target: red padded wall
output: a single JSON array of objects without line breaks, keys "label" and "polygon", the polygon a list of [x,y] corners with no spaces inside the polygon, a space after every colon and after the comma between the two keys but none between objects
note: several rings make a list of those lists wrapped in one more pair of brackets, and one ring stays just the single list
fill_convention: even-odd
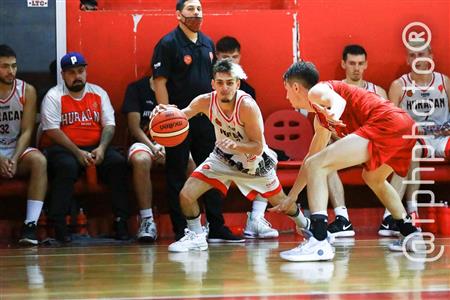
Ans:
[{"label": "red padded wall", "polygon": [[[296,0],[252,0],[248,1],[236,0],[202,0],[203,9],[216,11],[219,10],[242,9],[287,9],[296,7]],[[143,10],[173,10],[175,6],[175,0],[97,0],[99,9],[110,10],[126,9]]]},{"label": "red padded wall", "polygon": [[[282,73],[293,60],[292,34],[293,14],[298,12],[301,58],[315,62],[321,73],[321,79],[341,79],[344,75],[339,64],[343,46],[349,43],[360,43],[367,48],[369,55],[369,66],[365,78],[388,89],[391,82],[408,69],[405,63],[405,54],[401,39],[402,28],[412,21],[421,21],[428,25],[432,32],[432,44],[438,71],[450,74],[450,21],[450,2],[446,0],[400,0],[396,1],[384,0],[375,1],[367,0],[284,0],[229,1],[222,5],[223,1],[203,0],[205,11],[205,19],[203,31],[215,40],[226,34],[234,35],[241,41],[243,58],[242,64],[249,76],[249,82],[256,87],[259,102],[265,117],[275,110],[289,107],[281,81]],[[154,46],[161,36],[176,26],[172,1],[138,0],[99,0],[102,10],[94,12],[82,12],[78,10],[78,0],[67,0],[67,49],[84,52],[89,62],[89,80],[103,86],[110,94],[116,109],[120,107],[126,85],[149,71],[149,64]],[[135,34],[133,30],[132,14],[144,14]]]},{"label": "red padded wall", "polygon": [[369,66],[365,74],[367,79],[388,89],[392,81],[409,70],[406,64],[406,56],[401,37],[403,28],[412,21],[419,21],[425,23],[432,31],[432,46],[437,70],[450,75],[450,1],[444,0],[399,0],[395,1],[387,0],[372,1],[335,0],[320,1],[314,0],[299,0],[300,43],[301,57],[306,60],[312,60],[318,67],[321,73],[321,80],[344,78],[344,73],[340,66],[341,53],[344,46],[350,43],[358,43],[364,46],[368,52]]},{"label": "red padded wall", "polygon": [[[173,11],[167,12],[140,12],[142,17],[134,33],[133,14],[139,14],[135,11],[108,11],[80,12],[72,2],[68,2],[67,25],[67,51],[79,51],[83,53],[88,61],[88,80],[98,84],[107,90],[116,109],[120,108],[126,86],[130,82],[149,72],[149,66],[154,46],[161,37],[176,27],[177,21]],[[224,35],[233,35],[238,38],[242,46],[242,64],[249,77],[249,81],[255,88],[264,116],[280,108],[288,108],[289,104],[285,99],[281,76],[284,71],[293,61],[292,48],[293,43],[292,32],[294,17],[292,13],[286,10],[254,10],[250,11],[236,11],[225,13],[206,14],[202,30],[215,41]]]}]

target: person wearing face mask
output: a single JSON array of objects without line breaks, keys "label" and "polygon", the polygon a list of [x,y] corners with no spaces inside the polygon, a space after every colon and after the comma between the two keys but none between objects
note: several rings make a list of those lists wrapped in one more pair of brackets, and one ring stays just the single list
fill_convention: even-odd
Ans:
[{"label": "person wearing face mask", "polygon": [[68,211],[74,188],[74,184],[81,172],[90,166],[95,167],[101,180],[107,184],[111,192],[113,212],[115,216],[114,226],[116,239],[125,240],[129,238],[127,226],[127,220],[129,215],[127,181],[127,161],[118,151],[110,146],[115,130],[115,124],[114,111],[107,93],[100,86],[86,82],[86,76],[87,62],[81,54],[76,52],[69,52],[61,58],[61,74],[64,82],[50,89],[44,98],[41,108],[41,119],[43,134],[49,141],[50,145],[44,149],[48,162],[48,169],[52,179],[50,189],[49,218],[53,221],[55,228],[55,236],[58,241],[65,243],[70,242],[71,238],[65,223],[65,216]]},{"label": "person wearing face mask", "polygon": [[[213,41],[200,31],[203,19],[202,3],[198,0],[176,0],[176,15],[179,25],[173,30],[161,38],[155,47],[152,59],[152,71],[154,79],[155,96],[158,104],[173,104],[182,109],[188,106],[193,99],[200,94],[211,92],[212,68],[215,50]],[[166,175],[170,212],[171,219],[176,240],[183,238],[186,225],[186,220],[180,208],[179,194],[186,180],[186,172],[190,151],[196,165],[200,165],[214,149],[215,141],[214,129],[206,115],[200,114],[189,120],[190,129],[188,138],[178,146],[172,147],[166,147]],[[209,223],[209,234],[208,238],[210,242],[245,242],[240,237],[234,236],[228,228],[224,226],[224,220],[222,214],[222,205],[220,194],[216,191],[209,191],[204,197],[206,216]]]}]

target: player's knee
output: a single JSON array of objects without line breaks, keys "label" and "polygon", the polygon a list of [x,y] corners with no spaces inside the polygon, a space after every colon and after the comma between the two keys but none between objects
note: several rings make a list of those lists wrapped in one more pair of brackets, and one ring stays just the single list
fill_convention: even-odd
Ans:
[{"label": "player's knee", "polygon": [[363,171],[362,173],[362,177],[365,183],[370,187],[375,187],[382,182],[379,177],[372,173],[371,172]]},{"label": "player's knee", "polygon": [[184,204],[193,203],[195,200],[189,188],[183,187],[181,191],[180,192],[179,196],[180,200],[180,203],[186,203]]},{"label": "player's knee", "polygon": [[137,153],[130,158],[130,162],[133,168],[133,170],[144,171],[142,172],[147,172],[150,170],[152,162],[151,156],[148,153],[144,152],[139,152],[141,153]]},{"label": "player's knee", "polygon": [[180,202],[181,203],[186,203],[190,202],[189,199],[189,193],[184,187],[180,192],[179,196]]},{"label": "player's knee", "polygon": [[47,169],[47,161],[45,157],[42,153],[36,151],[33,155],[31,161],[31,168],[35,171],[41,172],[42,173],[46,173]]},{"label": "player's knee", "polygon": [[313,172],[317,170],[322,167],[322,165],[321,160],[317,157],[319,156],[314,156],[307,158],[304,163],[304,167],[307,172]]}]

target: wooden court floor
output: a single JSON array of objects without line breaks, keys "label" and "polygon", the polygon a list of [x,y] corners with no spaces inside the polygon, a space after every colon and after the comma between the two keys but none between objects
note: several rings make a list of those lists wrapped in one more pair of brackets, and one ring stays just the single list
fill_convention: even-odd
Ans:
[{"label": "wooden court floor", "polygon": [[373,238],[341,239],[335,244],[336,256],[333,261],[316,263],[296,263],[281,261],[278,252],[297,246],[299,239],[291,234],[284,234],[278,240],[262,241],[249,241],[240,245],[232,244],[210,245],[209,251],[184,253],[168,253],[167,246],[170,241],[160,241],[154,245],[100,246],[93,247],[21,248],[0,249],[0,299],[159,299],[163,298],[176,299],[328,299],[450,299],[450,239],[436,239],[436,254],[440,245],[444,247],[444,255],[435,262],[424,262],[410,260],[400,253],[390,253],[385,246],[392,240]]}]

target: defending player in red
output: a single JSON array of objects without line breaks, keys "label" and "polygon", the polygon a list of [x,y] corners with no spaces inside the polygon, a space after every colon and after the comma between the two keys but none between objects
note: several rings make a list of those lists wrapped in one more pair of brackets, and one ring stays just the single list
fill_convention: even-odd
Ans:
[{"label": "defending player in red", "polygon": [[[328,260],[334,257],[333,249],[327,240],[327,206],[328,200],[327,175],[334,171],[364,163],[362,178],[389,210],[399,226],[402,236],[407,237],[388,247],[393,251],[402,251],[404,246],[406,250],[415,252],[421,247],[414,247],[412,241],[423,239],[412,224],[410,216],[406,212],[397,193],[387,180],[392,171],[404,177],[407,173],[415,140],[403,138],[403,135],[410,135],[414,122],[408,114],[375,94],[339,81],[318,82],[319,73],[311,62],[296,62],[284,73],[284,83],[289,101],[294,108],[300,108],[317,113],[314,121],[315,133],[310,148],[295,183],[288,196],[282,203],[271,210],[283,212],[297,200],[297,196],[307,184],[308,199],[311,212],[311,229],[312,235],[307,242],[291,250],[280,253],[282,258],[291,261],[311,261]],[[327,146],[332,132],[341,139]]]}]

